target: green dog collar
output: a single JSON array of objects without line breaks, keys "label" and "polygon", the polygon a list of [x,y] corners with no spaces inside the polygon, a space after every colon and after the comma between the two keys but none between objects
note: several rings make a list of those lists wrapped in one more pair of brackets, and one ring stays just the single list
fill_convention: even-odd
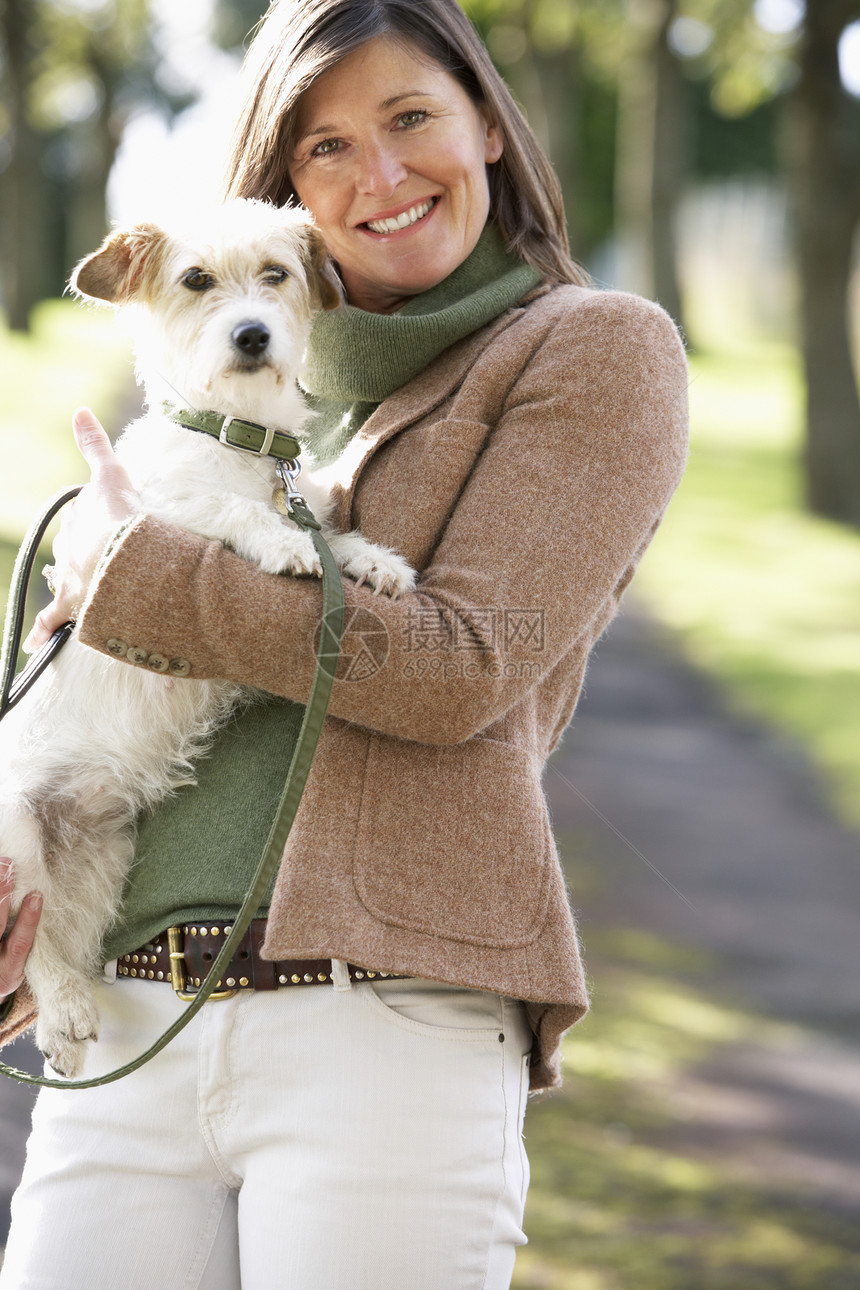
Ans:
[{"label": "green dog collar", "polygon": [[289,434],[242,419],[209,411],[200,412],[173,408],[168,404],[164,404],[164,412],[168,419],[185,428],[209,434],[228,446],[250,452],[260,456],[271,456],[278,459],[291,460],[298,456],[301,449],[298,440]]}]

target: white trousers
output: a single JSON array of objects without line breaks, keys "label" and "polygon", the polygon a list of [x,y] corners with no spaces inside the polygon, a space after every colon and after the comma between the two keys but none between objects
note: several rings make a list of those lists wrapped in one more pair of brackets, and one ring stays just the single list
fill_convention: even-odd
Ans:
[{"label": "white trousers", "polygon": [[[522,1004],[496,995],[419,981],[376,981],[339,991],[328,985],[240,995],[207,1004],[178,1038],[140,1070],[113,1084],[85,1091],[42,1090],[37,1101],[23,1179],[13,1202],[13,1216],[0,1290],[444,1290],[508,1290],[517,1246],[525,1242],[521,1224],[529,1173],[522,1138],[531,1039]],[[103,1073],[133,1058],[173,1021],[184,1006],[167,985],[122,979],[98,988],[103,1034],[87,1057],[86,1077]]]}]

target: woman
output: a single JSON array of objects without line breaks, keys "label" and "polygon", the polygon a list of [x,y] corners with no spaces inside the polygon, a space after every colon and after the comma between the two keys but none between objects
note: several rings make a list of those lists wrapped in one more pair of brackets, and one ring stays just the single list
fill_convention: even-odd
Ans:
[{"label": "woman", "polygon": [[[41,1094],[1,1286],[183,1286],[452,1290],[509,1286],[529,1174],[520,1136],[527,1089],[557,1084],[559,1036],[588,1006],[572,923],[539,783],[544,761],[570,720],[591,646],[609,622],[682,472],[686,421],[684,357],[672,324],[655,305],[586,287],[567,255],[558,190],[549,166],[455,0],[279,0],[249,52],[251,84],[234,151],[232,193],[305,203],[321,228],[349,305],[319,317],[308,353],[306,383],[318,415],[307,438],[334,476],[338,521],[399,550],[421,573],[417,590],[392,602],[344,581],[353,668],[340,671],[319,750],[255,947],[261,984],[209,1005],[166,1051],[133,1077],[94,1092]],[[105,950],[127,972],[172,923],[221,935],[252,873],[294,738],[296,706],[308,695],[321,599],[316,581],[263,575],[216,545],[133,513],[101,427],[82,414],[75,432],[94,473],[56,545],[57,598],[36,624],[35,645],[81,601],[80,637],[98,650],[117,637],[189,659],[194,675],[228,677],[276,695],[235,722],[200,769],[200,785],[144,823],[123,920]],[[165,984],[126,977],[99,990],[105,1028],[85,1073],[107,1070],[138,1051],[182,1009]],[[27,1023],[27,1000],[17,1000],[8,1029]],[[271,961],[296,960],[294,973],[271,974]],[[105,1234],[111,1212],[133,1217]]]}]

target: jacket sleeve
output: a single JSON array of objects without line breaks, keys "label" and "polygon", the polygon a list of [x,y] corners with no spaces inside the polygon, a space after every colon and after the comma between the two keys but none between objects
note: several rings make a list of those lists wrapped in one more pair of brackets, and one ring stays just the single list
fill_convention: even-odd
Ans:
[{"label": "jacket sleeve", "polygon": [[[686,455],[687,386],[685,358],[675,328],[663,310],[635,296],[596,292],[572,314],[560,313],[514,384],[416,590],[392,601],[344,579],[347,614],[366,611],[388,637],[385,663],[364,681],[337,680],[331,702],[331,715],[391,735],[430,744],[460,743],[497,720],[535,683],[533,670],[518,664],[533,657],[534,641],[525,633],[500,628],[500,623],[539,622],[543,676],[578,643],[589,642],[602,630],[680,479]],[[226,678],[304,703],[314,669],[314,637],[321,613],[321,589],[317,580],[265,574],[219,545],[144,515],[131,525],[107,557],[85,605],[80,627],[81,641],[104,652],[115,639],[188,662],[193,678]],[[418,666],[415,634],[434,645],[427,666]],[[460,664],[466,643],[469,667]]]}]

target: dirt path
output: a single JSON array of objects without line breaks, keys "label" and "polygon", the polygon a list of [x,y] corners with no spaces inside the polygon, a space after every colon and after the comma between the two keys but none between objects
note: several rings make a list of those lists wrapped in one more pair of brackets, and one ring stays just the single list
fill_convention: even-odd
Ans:
[{"label": "dirt path", "polygon": [[[589,667],[586,695],[547,776],[547,788],[586,942],[608,929],[639,928],[679,945],[710,951],[712,989],[785,1024],[778,1032],[720,1045],[713,1056],[677,1079],[669,1091],[678,1119],[664,1131],[688,1150],[736,1167],[740,1175],[803,1188],[825,1206],[851,1209],[860,1203],[860,935],[860,844],[828,814],[817,779],[797,749],[757,724],[729,713],[718,689],[683,661],[677,645],[630,601]],[[0,1086],[0,1246],[5,1238],[7,1201],[21,1167],[30,1093],[3,1080]],[[12,1057],[21,1065],[28,1057],[19,1044]],[[579,861],[583,838],[588,840],[589,860]],[[684,980],[683,953],[676,974]]]},{"label": "dirt path", "polygon": [[[801,1187],[821,1204],[852,1208],[860,1205],[860,841],[832,820],[817,777],[797,747],[759,724],[730,713],[719,689],[684,662],[676,643],[631,600],[598,649],[588,673],[587,691],[548,775],[547,788],[586,942],[606,929],[637,928],[711,954],[710,979],[714,992],[763,1013],[762,1037],[721,1045],[714,1056],[666,1089],[679,1115],[673,1132],[684,1149],[711,1155],[764,1182]],[[590,838],[584,897],[577,897],[576,840]],[[693,953],[689,980],[703,988]]]}]

